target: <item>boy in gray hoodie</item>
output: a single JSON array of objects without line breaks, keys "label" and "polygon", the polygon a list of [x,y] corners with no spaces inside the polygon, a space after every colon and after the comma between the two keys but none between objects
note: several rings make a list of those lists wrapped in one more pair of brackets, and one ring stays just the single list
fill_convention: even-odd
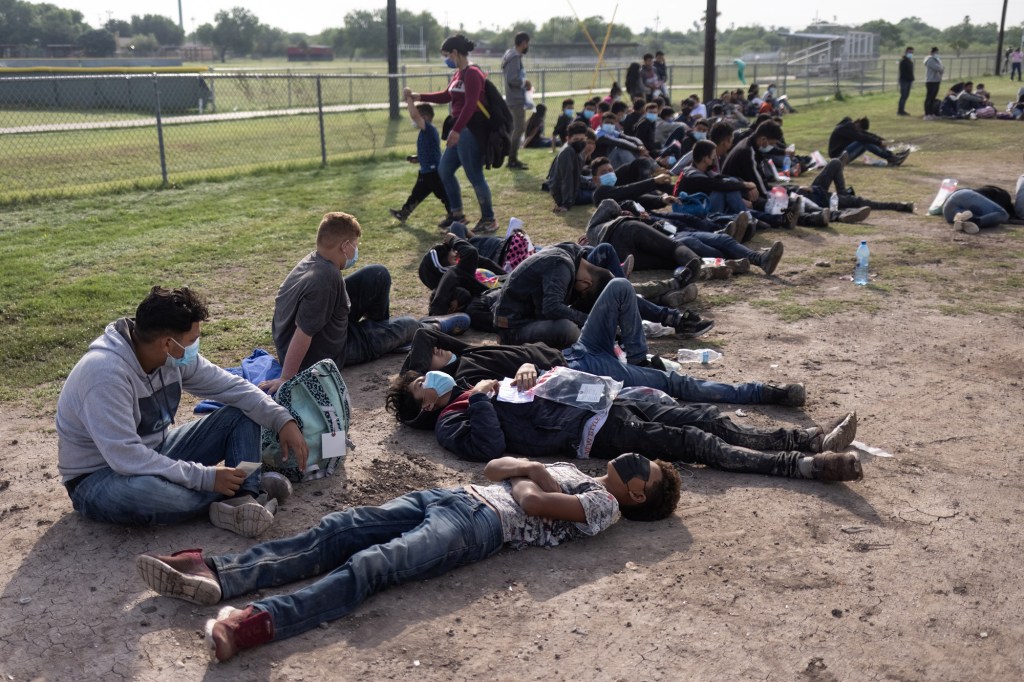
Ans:
[{"label": "boy in gray hoodie", "polygon": [[[199,356],[200,323],[209,318],[205,302],[188,288],[170,290],[156,286],[139,305],[134,318],[123,318],[109,324],[68,375],[57,404],[58,468],[75,510],[87,518],[113,523],[141,525],[176,523],[208,512],[212,523],[250,538],[272,525],[276,499],[287,493],[282,489],[260,498],[260,426],[278,432],[283,452],[292,452],[303,469],[309,450],[291,413],[253,385]],[[214,413],[172,430],[183,389],[201,398],[216,400],[226,405]],[[244,462],[256,464],[255,470],[238,468]]]}]

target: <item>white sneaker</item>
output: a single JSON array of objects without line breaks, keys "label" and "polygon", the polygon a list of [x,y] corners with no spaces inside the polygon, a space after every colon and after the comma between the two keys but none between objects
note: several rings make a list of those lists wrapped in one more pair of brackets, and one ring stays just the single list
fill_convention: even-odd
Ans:
[{"label": "white sneaker", "polygon": [[977,234],[980,230],[977,224],[969,220],[974,217],[972,211],[963,211],[956,214],[955,213],[953,227],[954,231],[963,232],[967,234]]},{"label": "white sneaker", "polygon": [[268,529],[273,524],[277,503],[274,498],[263,504],[248,496],[243,496],[218,502],[211,503],[209,510],[209,517],[211,524],[219,528],[225,529],[244,537],[256,537]]}]

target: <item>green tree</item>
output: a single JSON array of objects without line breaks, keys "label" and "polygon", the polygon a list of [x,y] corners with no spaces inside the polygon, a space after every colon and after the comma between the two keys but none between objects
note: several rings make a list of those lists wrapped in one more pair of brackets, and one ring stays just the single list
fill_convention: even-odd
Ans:
[{"label": "green tree", "polygon": [[216,24],[213,29],[211,42],[219,52],[222,64],[226,61],[226,54],[229,49],[237,56],[242,56],[250,53],[253,48],[260,24],[258,18],[251,12],[243,7],[235,6],[230,11],[222,10],[215,15]]},{"label": "green tree", "polygon": [[131,23],[127,21],[118,19],[109,19],[102,27],[112,34],[117,34],[124,37],[130,36],[133,32]]},{"label": "green tree", "polygon": [[83,51],[87,57],[110,57],[116,52],[116,41],[114,35],[106,29],[94,29],[85,32],[79,36],[76,42],[77,47]]},{"label": "green tree", "polygon": [[151,14],[147,14],[141,17],[135,14],[131,18],[131,31],[133,35],[144,34],[151,34],[156,38],[160,45],[174,46],[181,45],[184,40],[185,33],[177,23],[165,16]]},{"label": "green tree", "polygon": [[38,41],[41,45],[62,44],[74,44],[79,35],[90,29],[83,21],[83,16],[81,12],[74,10],[69,10],[48,4],[35,5],[35,14],[32,25],[32,41]]},{"label": "green tree", "polygon": [[950,27],[943,32],[943,37],[948,41],[948,45],[955,51],[956,56],[960,56],[963,50],[969,48],[971,44],[972,32],[971,20],[968,14],[960,24]]},{"label": "green tree", "polygon": [[895,50],[899,50],[905,47],[903,30],[897,25],[884,20],[875,20],[859,25],[856,30],[879,34],[880,38],[880,47]]},{"label": "green tree", "polygon": [[35,11],[35,6],[21,0],[0,0],[0,43],[16,45],[31,43],[34,36],[33,23]]},{"label": "green tree", "polygon": [[139,34],[131,36],[129,46],[129,50],[133,56],[150,56],[158,53],[160,44],[156,37],[152,34]]}]

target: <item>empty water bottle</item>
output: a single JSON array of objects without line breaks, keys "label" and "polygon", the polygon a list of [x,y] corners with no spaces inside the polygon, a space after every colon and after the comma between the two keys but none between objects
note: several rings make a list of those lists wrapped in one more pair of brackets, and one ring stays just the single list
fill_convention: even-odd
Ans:
[{"label": "empty water bottle", "polygon": [[835,192],[833,192],[830,197],[830,201],[829,206],[830,210],[833,214],[837,212],[839,208],[839,203],[838,194]]},{"label": "empty water bottle", "polygon": [[856,253],[856,266],[854,272],[854,283],[858,285],[867,285],[869,280],[868,272],[870,255],[868,246],[866,241],[861,241]]},{"label": "empty water bottle", "polygon": [[776,186],[770,191],[768,199],[766,203],[766,212],[773,215],[780,215],[784,213],[788,207],[789,200],[788,193],[784,187]]},{"label": "empty water bottle", "polygon": [[695,363],[708,364],[723,357],[721,353],[711,349],[679,349],[677,355],[678,362],[683,363]]},{"label": "empty water bottle", "polygon": [[790,171],[792,165],[792,161],[789,155],[784,155],[782,162],[782,173],[788,174]]}]

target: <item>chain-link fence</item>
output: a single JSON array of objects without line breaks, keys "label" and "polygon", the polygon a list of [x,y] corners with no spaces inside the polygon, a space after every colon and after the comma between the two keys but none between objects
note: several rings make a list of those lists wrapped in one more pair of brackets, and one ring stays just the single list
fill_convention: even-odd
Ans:
[{"label": "chain-link fence", "polygon": [[[70,76],[0,78],[0,199],[111,186],[148,186],[278,165],[326,163],[332,159],[414,147],[416,132],[402,110],[397,120],[390,119],[389,80],[420,93],[444,89],[451,72],[403,70],[393,76],[364,74],[230,73]],[[896,88],[896,67],[894,58],[820,65],[753,63],[746,67],[747,82],[773,83],[794,102],[814,101],[836,93],[857,94]],[[625,66],[611,66],[596,70],[579,67],[530,69],[536,102],[546,101],[556,112],[563,97],[606,93],[613,81],[624,84]],[[673,102],[702,89],[703,65],[670,65],[668,83]],[[991,65],[985,57],[946,58],[946,81],[951,82],[982,73]],[[716,76],[719,91],[741,86],[732,65],[719,67]]]}]

